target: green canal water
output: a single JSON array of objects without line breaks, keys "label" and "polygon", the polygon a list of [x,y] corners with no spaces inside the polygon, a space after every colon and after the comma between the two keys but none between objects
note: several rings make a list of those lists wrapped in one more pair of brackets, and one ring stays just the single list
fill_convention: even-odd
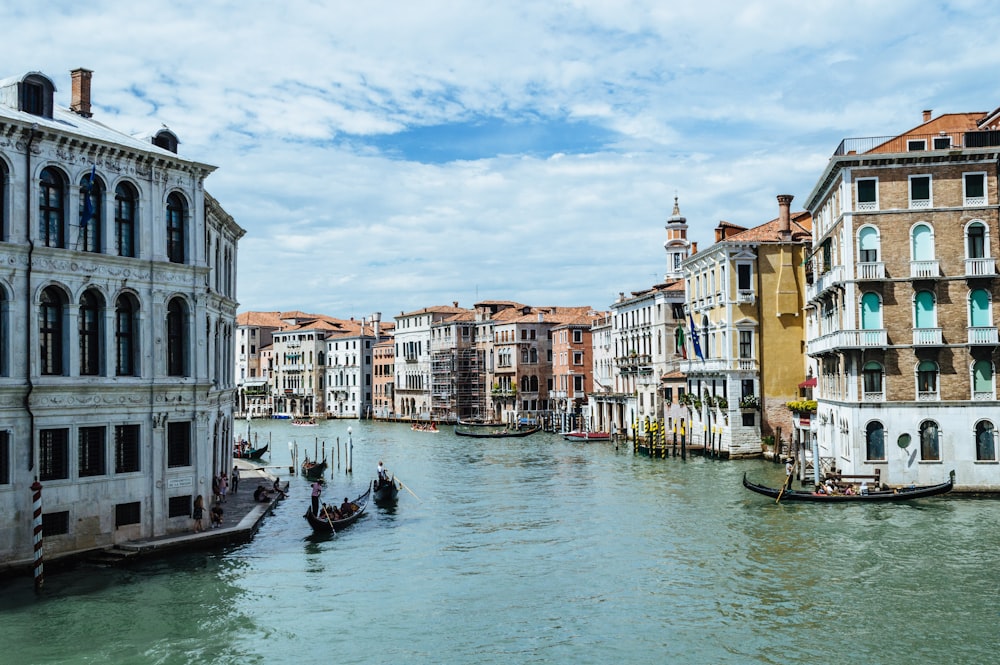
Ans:
[{"label": "green canal water", "polygon": [[332,422],[308,429],[275,422],[254,426],[257,435],[273,440],[270,464],[288,467],[290,439],[312,454],[316,437],[342,456],[352,426],[353,473],[332,462],[325,499],[353,496],[370,481],[380,458],[407,486],[391,511],[372,507],[358,523],[335,537],[314,537],[302,516],[309,502],[307,482],[293,478],[291,496],[277,507],[251,543],[222,551],[188,554],[123,569],[88,567],[51,575],[38,595],[27,578],[0,581],[0,663],[424,664],[545,663],[856,663],[860,664],[991,663],[1000,659],[1000,506],[995,501],[942,497],[909,504],[832,506],[780,504],[742,489],[743,471],[764,482],[779,483],[783,469],[759,460],[723,462],[700,458],[651,460],[607,444],[574,444],[549,433],[505,441],[416,432],[396,424]]}]

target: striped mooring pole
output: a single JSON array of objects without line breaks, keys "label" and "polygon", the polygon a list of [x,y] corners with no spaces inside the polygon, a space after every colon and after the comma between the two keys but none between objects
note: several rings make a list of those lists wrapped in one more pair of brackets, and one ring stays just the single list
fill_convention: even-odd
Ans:
[{"label": "striped mooring pole", "polygon": [[44,575],[42,525],[42,505],[41,501],[42,493],[42,486],[36,478],[30,488],[33,494],[33,537],[34,559],[34,584],[36,591],[40,589],[44,582]]}]

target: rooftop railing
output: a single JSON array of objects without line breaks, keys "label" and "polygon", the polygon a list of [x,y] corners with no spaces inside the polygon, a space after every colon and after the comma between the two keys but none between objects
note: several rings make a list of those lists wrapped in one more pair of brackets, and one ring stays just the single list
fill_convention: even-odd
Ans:
[{"label": "rooftop railing", "polygon": [[976,148],[1000,146],[1000,130],[989,130],[985,131],[964,131],[942,132],[934,134],[906,134],[898,136],[850,138],[842,140],[835,152],[834,157],[854,154],[920,152],[939,150],[952,150],[966,148]]}]

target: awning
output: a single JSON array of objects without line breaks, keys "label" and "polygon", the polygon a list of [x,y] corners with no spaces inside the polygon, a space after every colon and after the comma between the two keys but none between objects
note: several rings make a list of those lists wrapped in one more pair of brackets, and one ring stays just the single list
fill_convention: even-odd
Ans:
[{"label": "awning", "polygon": [[811,377],[798,384],[798,388],[812,388],[816,387],[817,383],[817,377]]}]

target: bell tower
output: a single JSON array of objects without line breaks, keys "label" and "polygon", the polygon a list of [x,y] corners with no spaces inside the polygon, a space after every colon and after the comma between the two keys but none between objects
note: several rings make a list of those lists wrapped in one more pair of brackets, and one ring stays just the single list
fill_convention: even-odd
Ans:
[{"label": "bell tower", "polygon": [[687,228],[686,218],[680,214],[678,199],[676,194],[671,217],[667,221],[665,226],[667,237],[664,247],[667,254],[667,270],[665,276],[666,281],[681,279],[683,275],[680,263],[690,255],[690,243],[687,238]]}]

